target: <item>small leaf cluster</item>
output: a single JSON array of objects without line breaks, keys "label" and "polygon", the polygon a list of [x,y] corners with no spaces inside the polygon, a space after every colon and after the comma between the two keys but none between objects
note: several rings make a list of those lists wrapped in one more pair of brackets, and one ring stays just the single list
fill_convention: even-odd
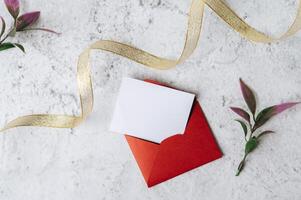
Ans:
[{"label": "small leaf cluster", "polygon": [[38,20],[40,16],[40,12],[38,11],[30,12],[20,15],[20,4],[19,0],[4,0],[6,7],[10,14],[13,19],[13,23],[11,27],[7,30],[6,22],[2,16],[0,16],[0,51],[8,50],[9,49],[14,48],[18,48],[25,53],[25,49],[24,48],[21,44],[12,42],[6,42],[6,41],[9,37],[13,37],[15,36],[17,32],[25,31],[40,30],[58,34],[58,33],[49,29],[41,28],[32,28],[31,26]]},{"label": "small leaf cluster", "polygon": [[246,159],[249,154],[255,150],[259,143],[262,136],[272,133],[275,131],[268,130],[260,131],[256,131],[260,128],[273,117],[278,114],[300,103],[301,102],[294,102],[284,103],[272,106],[265,108],[258,113],[256,113],[257,109],[257,105],[255,96],[253,92],[248,85],[244,83],[245,82],[240,78],[240,86],[243,97],[248,108],[248,111],[238,107],[231,107],[231,110],[241,117],[241,119],[235,119],[241,126],[243,130],[244,136],[246,142],[244,156],[238,167],[236,175],[238,176],[243,169],[245,165]]}]

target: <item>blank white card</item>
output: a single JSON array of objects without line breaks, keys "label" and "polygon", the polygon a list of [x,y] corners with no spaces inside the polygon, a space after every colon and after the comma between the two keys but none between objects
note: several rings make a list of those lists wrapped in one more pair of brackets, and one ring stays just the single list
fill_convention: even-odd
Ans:
[{"label": "blank white card", "polygon": [[143,139],[158,143],[171,136],[177,134],[183,134],[188,120],[195,95],[193,94],[150,83],[130,78],[124,78],[121,85],[110,127],[110,131],[133,136]]}]

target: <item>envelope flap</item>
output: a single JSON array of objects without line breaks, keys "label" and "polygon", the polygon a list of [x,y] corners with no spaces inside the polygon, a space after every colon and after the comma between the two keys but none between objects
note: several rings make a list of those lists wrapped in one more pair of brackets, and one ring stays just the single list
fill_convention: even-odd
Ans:
[{"label": "envelope flap", "polygon": [[155,162],[156,157],[159,150],[160,145],[133,137],[128,135],[125,135],[126,139],[137,162],[146,182],[148,182],[150,174],[151,174],[152,168]]},{"label": "envelope flap", "polygon": [[222,154],[216,142],[214,137],[211,133],[210,128],[198,102],[195,101],[189,121],[184,135],[176,135],[166,139],[161,144],[152,168],[152,170],[147,183],[151,186],[192,169],[221,157]]}]

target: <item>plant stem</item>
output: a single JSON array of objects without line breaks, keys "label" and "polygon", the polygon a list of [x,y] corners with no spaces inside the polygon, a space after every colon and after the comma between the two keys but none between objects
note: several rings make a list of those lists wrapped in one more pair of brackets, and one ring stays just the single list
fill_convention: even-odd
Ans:
[{"label": "plant stem", "polygon": [[253,121],[255,122],[256,121],[255,116],[255,114],[252,114]]},{"label": "plant stem", "polygon": [[243,158],[238,167],[238,169],[236,175],[237,176],[239,176],[240,173],[244,167],[245,163],[245,160],[248,154],[245,154]]},{"label": "plant stem", "polygon": [[[9,34],[7,34],[0,42],[0,44],[6,40],[8,38]],[[10,33],[10,32],[9,31],[9,33]]]},{"label": "plant stem", "polygon": [[[249,122],[249,128],[252,135],[253,128],[251,122]],[[250,138],[250,137],[249,136],[249,138]],[[247,140],[246,141],[247,143]]]},{"label": "plant stem", "polygon": [[251,139],[253,135],[256,130],[255,128],[254,130],[255,123],[255,121],[253,127],[250,123],[250,128],[251,134],[250,132],[249,141]]},{"label": "plant stem", "polygon": [[[245,140],[247,144],[250,140],[251,140],[253,135],[256,130],[255,128],[254,130],[255,122],[255,116],[253,115],[254,124],[253,126],[251,122],[249,122],[250,133],[249,136],[248,140],[245,136]],[[248,153],[245,153],[245,154],[238,167],[237,171],[236,176],[240,176],[239,175],[243,169],[245,164],[245,161],[248,155]]]},{"label": "plant stem", "polygon": [[0,42],[0,44],[4,42],[9,36],[14,36],[16,32],[16,19],[14,22],[14,25],[11,29],[6,35]]}]

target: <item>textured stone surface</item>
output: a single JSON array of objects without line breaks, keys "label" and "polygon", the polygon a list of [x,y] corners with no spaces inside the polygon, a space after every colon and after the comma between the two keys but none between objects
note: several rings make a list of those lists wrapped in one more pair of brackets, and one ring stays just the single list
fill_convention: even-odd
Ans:
[{"label": "textured stone surface", "polygon": [[[243,152],[243,138],[240,128],[233,120],[236,116],[229,111],[229,105],[245,106],[239,90],[238,80],[240,76],[256,90],[262,107],[281,102],[301,99],[301,42],[300,33],[284,41],[271,44],[254,44],[242,38],[222,21],[207,7],[199,46],[191,58],[181,65],[169,71],[154,71],[120,57],[105,52],[94,52],[92,58],[93,81],[95,96],[95,105],[93,113],[89,119],[79,127],[74,129],[20,128],[7,131],[0,136],[0,199],[11,200],[27,199],[34,200],[62,200],[67,199],[78,200],[85,199],[89,200],[104,199],[187,200],[199,199],[210,200],[268,199],[279,200],[301,198],[301,141],[300,128],[301,110],[300,106],[275,118],[265,126],[274,129],[278,134],[266,137],[254,154],[249,157],[247,165],[240,177],[234,177],[235,170]],[[76,81],[76,63],[78,54],[92,42],[98,39],[112,39],[129,43],[159,55],[176,58],[182,49],[190,0],[173,1],[169,0],[74,0],[70,1],[58,0],[22,0],[22,11],[41,10],[43,14],[38,26],[49,27],[63,33],[60,37],[42,32],[31,32],[20,34],[14,40],[24,44],[27,54],[12,50],[0,53],[0,125],[19,115],[35,113],[59,113],[78,114],[79,102]],[[123,136],[110,134],[107,130],[119,85],[123,76],[141,78],[151,78],[196,93],[217,139],[225,155],[221,159],[180,176],[150,189],[147,188]],[[278,35],[288,28],[295,16],[298,0],[228,0],[229,5],[252,25],[268,34]],[[0,13],[8,20],[8,16],[1,2]]]}]

